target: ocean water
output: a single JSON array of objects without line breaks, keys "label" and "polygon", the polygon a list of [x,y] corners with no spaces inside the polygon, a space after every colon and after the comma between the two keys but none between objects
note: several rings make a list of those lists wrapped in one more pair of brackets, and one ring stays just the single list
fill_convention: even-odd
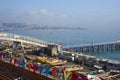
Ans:
[{"label": "ocean water", "polygon": [[[120,40],[120,30],[90,30],[86,29],[88,30],[27,30],[23,31],[25,30],[15,31],[8,31],[9,33],[18,34],[31,37],[39,39],[45,41],[49,42],[53,42],[57,44],[62,44],[64,48],[65,47],[78,46],[78,47],[83,44],[99,43],[107,42],[111,42]],[[120,51],[114,51],[112,52],[96,53],[93,55],[95,56],[103,58],[115,60],[119,60],[120,62]]]}]

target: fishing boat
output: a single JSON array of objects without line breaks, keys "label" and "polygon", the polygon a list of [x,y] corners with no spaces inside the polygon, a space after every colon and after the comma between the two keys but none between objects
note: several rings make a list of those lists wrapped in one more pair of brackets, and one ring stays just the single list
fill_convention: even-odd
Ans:
[{"label": "fishing boat", "polygon": [[78,71],[83,69],[83,67],[70,67],[66,68],[66,71]]},{"label": "fishing boat", "polygon": [[36,57],[36,61],[40,63],[46,63],[47,57]]},{"label": "fishing boat", "polygon": [[67,60],[61,60],[53,58],[41,57],[37,57],[36,60],[37,61],[40,63],[42,63],[52,66],[62,65],[67,63]]},{"label": "fishing boat", "polygon": [[[67,79],[68,80],[94,80],[92,79],[88,79],[86,75],[79,73],[75,71],[73,71]],[[95,78],[95,80],[96,80],[96,79]]]},{"label": "fishing boat", "polygon": [[87,78],[90,80],[101,80],[101,79],[93,75],[87,75]]},{"label": "fishing boat", "polygon": [[119,80],[120,78],[120,72],[105,72],[107,73],[97,74],[95,76],[103,80]]},{"label": "fishing boat", "polygon": [[58,60],[56,59],[55,61],[55,59],[51,61],[49,60],[47,60],[46,63],[52,66],[54,66],[63,65],[67,63],[67,60]]},{"label": "fishing boat", "polygon": [[[84,68],[80,66],[67,66],[66,68],[65,66],[65,71],[66,79],[69,80],[70,76],[72,76],[72,73],[78,71],[82,70]],[[71,79],[70,78],[70,80],[71,80]],[[73,79],[72,78],[72,80],[73,80]]]}]

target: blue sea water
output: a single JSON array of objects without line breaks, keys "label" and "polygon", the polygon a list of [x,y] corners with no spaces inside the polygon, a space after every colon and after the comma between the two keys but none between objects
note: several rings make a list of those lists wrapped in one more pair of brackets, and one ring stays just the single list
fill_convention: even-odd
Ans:
[{"label": "blue sea water", "polygon": [[[10,33],[18,34],[31,37],[39,39],[44,41],[58,43],[56,44],[61,44],[64,46],[62,47],[78,46],[84,44],[98,43],[107,42],[111,42],[120,40],[120,30],[90,30],[92,29],[88,30],[89,29],[85,30],[27,30],[23,31],[25,30],[15,31],[7,31]],[[112,52],[108,52],[100,53],[95,53],[94,56],[105,58],[109,59],[118,60],[120,61],[120,51],[116,51]]]}]

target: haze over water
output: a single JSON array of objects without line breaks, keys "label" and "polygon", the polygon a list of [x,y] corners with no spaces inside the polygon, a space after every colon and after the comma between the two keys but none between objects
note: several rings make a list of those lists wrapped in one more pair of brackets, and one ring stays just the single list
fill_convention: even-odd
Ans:
[{"label": "haze over water", "polygon": [[53,42],[58,44],[62,44],[64,47],[77,46],[84,44],[100,43],[109,42],[116,41],[120,40],[119,33],[120,35],[120,30],[112,31],[113,30],[108,31],[110,30],[106,31],[94,30],[90,30],[86,29],[88,30],[34,30],[22,31],[24,30],[16,31],[7,31],[11,33],[19,34],[32,37],[35,38],[49,42]]}]

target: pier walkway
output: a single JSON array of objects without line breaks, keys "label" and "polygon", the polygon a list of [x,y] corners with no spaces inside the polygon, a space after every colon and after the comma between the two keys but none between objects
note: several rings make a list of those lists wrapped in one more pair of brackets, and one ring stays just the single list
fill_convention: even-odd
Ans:
[{"label": "pier walkway", "polygon": [[46,49],[46,53],[49,53],[50,55],[54,55],[58,53],[58,46],[60,45],[53,43],[51,43],[44,41],[32,38],[25,36],[19,35],[8,33],[2,33],[4,32],[0,33],[0,45],[2,41],[11,41],[12,43],[12,47],[15,49],[20,49],[20,48],[24,49],[24,44],[28,44],[33,46],[42,47]]},{"label": "pier walkway", "polygon": [[8,33],[2,33],[4,32],[0,33],[0,40],[5,40],[18,42],[31,44],[34,45],[44,47],[48,47],[50,45],[57,45],[53,43],[50,43],[40,40],[32,38],[25,36],[19,35]]},{"label": "pier walkway", "polygon": [[120,41],[114,41],[116,42],[112,42],[98,43],[86,44],[78,46],[68,47],[62,49],[65,51],[76,52],[80,53],[84,53],[89,54],[87,53],[101,52],[108,51],[106,52],[116,50],[120,50]]}]

